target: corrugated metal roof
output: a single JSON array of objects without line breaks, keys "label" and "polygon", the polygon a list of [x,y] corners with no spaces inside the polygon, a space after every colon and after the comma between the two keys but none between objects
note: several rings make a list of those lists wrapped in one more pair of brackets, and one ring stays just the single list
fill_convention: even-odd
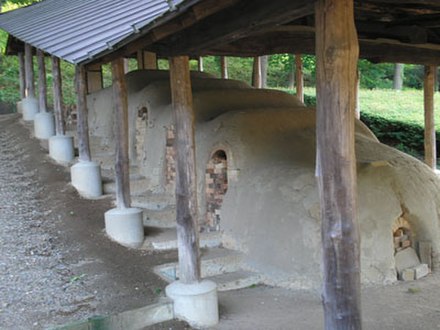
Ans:
[{"label": "corrugated metal roof", "polygon": [[76,64],[86,61],[110,49],[117,43],[132,35],[136,34],[143,28],[166,13],[170,11],[170,6],[176,6],[185,0],[81,0],[45,0],[30,6],[4,13],[0,15],[0,27],[16,38],[50,54]]}]

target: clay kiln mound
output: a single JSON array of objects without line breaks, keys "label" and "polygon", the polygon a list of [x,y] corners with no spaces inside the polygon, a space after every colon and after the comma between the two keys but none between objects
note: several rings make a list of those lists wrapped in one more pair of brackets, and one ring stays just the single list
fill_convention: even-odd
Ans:
[{"label": "clay kiln mound", "polygon": [[[217,79],[204,75],[192,73],[193,100],[196,117],[196,148],[198,189],[199,223],[203,230],[222,230],[225,246],[246,252],[248,266],[266,275],[269,283],[297,288],[318,289],[321,284],[321,244],[318,194],[315,176],[315,110],[305,107],[292,96],[278,91],[253,89],[241,82]],[[396,220],[403,217],[411,225],[413,248],[421,241],[431,241],[435,268],[438,263],[439,243],[439,180],[429,168],[418,160],[380,143],[367,127],[356,120],[356,149],[358,176],[358,210],[361,239],[361,271],[363,284],[377,284],[390,283],[397,280],[394,255],[393,226]],[[158,72],[159,78],[145,78],[143,73],[128,74],[131,145],[131,162],[137,162],[142,172],[149,180],[151,191],[173,194],[173,112],[171,104],[170,89],[166,74]],[[93,133],[113,143],[112,128],[113,124],[111,91],[104,90],[90,96],[90,116]],[[223,196],[218,197],[214,225],[206,222],[214,216],[207,216],[208,208],[213,206],[212,197],[217,195],[205,180],[218,180],[210,174],[217,166],[221,167],[221,176],[227,177],[221,187]],[[143,122],[138,115],[142,110]]]}]

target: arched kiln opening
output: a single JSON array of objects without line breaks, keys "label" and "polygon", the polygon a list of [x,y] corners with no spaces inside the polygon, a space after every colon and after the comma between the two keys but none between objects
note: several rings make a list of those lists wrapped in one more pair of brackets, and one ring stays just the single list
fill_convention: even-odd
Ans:
[{"label": "arched kiln opening", "polygon": [[140,162],[146,159],[145,149],[144,146],[147,128],[148,122],[148,110],[145,106],[138,109],[138,113],[136,123],[136,146],[135,144],[136,152],[136,159]]},{"label": "arched kiln opening", "polygon": [[228,188],[227,163],[227,156],[225,150],[217,150],[212,156],[207,165],[205,176],[206,212],[205,223],[200,227],[204,231],[217,231],[220,229],[221,211],[223,200]]},{"label": "arched kiln opening", "polygon": [[409,223],[404,217],[399,217],[393,225],[394,254],[400,251],[413,246],[413,234]]}]

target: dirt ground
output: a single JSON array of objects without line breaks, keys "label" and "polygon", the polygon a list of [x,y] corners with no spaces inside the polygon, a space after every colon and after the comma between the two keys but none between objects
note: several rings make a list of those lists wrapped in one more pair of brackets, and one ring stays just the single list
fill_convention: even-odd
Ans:
[{"label": "dirt ground", "polygon": [[[113,207],[109,198],[92,201],[80,198],[69,184],[69,174],[66,169],[51,162],[40,145],[19,122],[17,115],[2,115],[0,119],[0,246],[0,329],[44,329],[97,315],[107,315],[143,306],[155,302],[162,294],[166,284],[151,271],[154,265],[172,261],[177,257],[175,252],[155,254],[126,249],[108,240],[103,233],[104,224],[103,213]],[[306,330],[323,329],[322,307],[318,293],[300,292],[261,286],[219,294],[221,322],[216,329],[291,329]],[[364,329],[380,330],[397,329],[409,330],[426,329],[440,329],[440,275],[430,275],[426,279],[383,287],[365,288],[362,296]],[[154,326],[149,329],[190,329],[185,323],[173,321]]]}]

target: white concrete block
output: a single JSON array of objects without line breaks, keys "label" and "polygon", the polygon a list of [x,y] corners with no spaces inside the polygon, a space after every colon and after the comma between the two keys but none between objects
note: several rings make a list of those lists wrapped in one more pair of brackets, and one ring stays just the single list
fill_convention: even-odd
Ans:
[{"label": "white concrete block", "polygon": [[22,100],[22,102],[23,120],[28,121],[32,121],[34,120],[35,116],[39,111],[39,106],[38,102],[36,98],[29,97]]},{"label": "white concrete block", "polygon": [[51,158],[60,163],[64,164],[70,162],[74,159],[74,144],[72,136],[61,135],[57,135],[49,138],[49,154]]},{"label": "white concrete block", "polygon": [[413,268],[409,268],[409,269],[402,270],[402,272],[400,274],[400,279],[404,281],[411,281],[415,280],[415,272]]},{"label": "white concrete block", "polygon": [[86,198],[97,198],[101,196],[103,191],[102,186],[101,169],[99,164],[93,162],[83,161],[79,161],[78,163],[72,166],[70,170],[71,174],[71,180],[72,184],[77,190],[80,195]]},{"label": "white concrete block", "polygon": [[173,300],[175,317],[187,321],[192,327],[199,328],[207,328],[217,325],[219,321],[217,289],[217,285],[211,281],[205,280],[198,283],[190,284],[185,284],[179,281],[174,282],[166,287],[166,295]]},{"label": "white concrete block", "polygon": [[415,274],[415,278],[416,280],[426,276],[428,275],[430,271],[428,265],[426,264],[421,264],[415,267],[414,268]]},{"label": "white concrete block", "polygon": [[18,113],[22,114],[23,112],[22,101],[18,101],[16,104],[17,113]]},{"label": "white concrete block", "polygon": [[135,248],[140,247],[144,240],[144,234],[142,210],[135,208],[128,208],[122,209],[117,208],[109,210],[105,214],[105,227],[107,235],[113,240],[122,245]]},{"label": "white concrete block", "polygon": [[419,265],[420,261],[414,249],[410,248],[410,247],[396,253],[395,256],[395,264],[397,272],[400,273],[404,270],[410,268],[412,268]]},{"label": "white concrete block", "polygon": [[55,135],[55,126],[54,115],[51,113],[46,112],[42,112],[37,114],[36,113],[34,120],[34,127],[35,137],[39,139],[48,139],[53,136]]}]

